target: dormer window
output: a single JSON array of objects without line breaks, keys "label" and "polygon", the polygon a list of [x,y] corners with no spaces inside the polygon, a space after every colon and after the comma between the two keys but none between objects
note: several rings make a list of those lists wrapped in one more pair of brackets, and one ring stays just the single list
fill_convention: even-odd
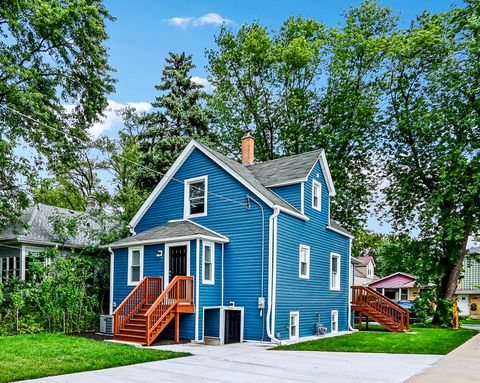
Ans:
[{"label": "dormer window", "polygon": [[313,179],[312,188],[312,207],[317,210],[321,211],[321,194],[322,188],[321,190],[321,185],[318,181],[314,180]]},{"label": "dormer window", "polygon": [[208,177],[204,176],[185,180],[185,218],[191,218],[203,216],[207,216]]},{"label": "dormer window", "polygon": [[367,267],[367,277],[369,278],[373,278],[374,273],[373,269],[373,265],[370,261]]}]

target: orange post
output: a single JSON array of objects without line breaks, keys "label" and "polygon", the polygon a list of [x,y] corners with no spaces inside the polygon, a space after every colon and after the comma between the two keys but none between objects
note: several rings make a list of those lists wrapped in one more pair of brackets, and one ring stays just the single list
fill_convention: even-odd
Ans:
[{"label": "orange post", "polygon": [[458,329],[459,327],[459,320],[458,305],[456,301],[454,302],[453,303],[453,329]]},{"label": "orange post", "polygon": [[180,342],[180,315],[179,313],[175,313],[175,342],[178,343]]}]

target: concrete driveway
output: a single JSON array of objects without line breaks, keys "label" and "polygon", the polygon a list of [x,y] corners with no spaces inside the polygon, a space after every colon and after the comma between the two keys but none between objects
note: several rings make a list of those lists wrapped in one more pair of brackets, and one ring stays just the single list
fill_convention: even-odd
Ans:
[{"label": "concrete driveway", "polygon": [[336,382],[375,383],[402,382],[430,366],[438,360],[441,356],[427,355],[407,355],[355,353],[277,351],[267,350],[270,345],[255,343],[244,343],[224,346],[206,346],[190,344],[156,347],[160,349],[190,352],[195,356],[122,367],[44,378],[30,381],[36,383],[59,382],[92,383],[115,383],[180,382],[247,382],[251,383],[264,382]]}]

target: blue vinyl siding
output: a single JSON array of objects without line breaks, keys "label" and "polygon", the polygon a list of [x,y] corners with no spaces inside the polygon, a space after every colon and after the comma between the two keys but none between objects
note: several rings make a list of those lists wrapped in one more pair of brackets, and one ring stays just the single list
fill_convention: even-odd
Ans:
[{"label": "blue vinyl siding", "polygon": [[[272,214],[272,210],[229,174],[196,148],[173,176],[179,180],[208,175],[208,190],[214,193],[223,195],[236,202],[231,202],[211,194],[208,195],[208,216],[196,218],[192,220],[229,238],[230,242],[224,245],[224,305],[234,302],[236,306],[245,307],[244,340],[262,340],[262,321],[257,305],[257,300],[261,293],[262,261],[261,251],[262,223],[261,209],[251,201],[249,210],[245,206],[247,193],[263,206],[265,216],[264,257],[264,295],[267,299],[268,236],[269,224],[268,218]],[[184,184],[171,179],[134,229],[138,233],[144,231],[173,219],[182,219],[184,210]],[[215,254],[215,285],[202,285],[200,272],[200,294],[199,321],[199,339],[202,341],[203,307],[221,305],[221,245],[217,243]],[[125,279],[115,283],[115,300],[120,303],[120,297],[125,297],[131,289],[126,287],[126,262],[123,266],[115,267],[116,282],[118,273],[125,273]],[[195,275],[195,262],[192,256],[191,263],[192,270],[191,275]],[[190,314],[183,314],[184,318]],[[265,331],[263,337],[267,339]],[[115,249],[116,254],[120,251]],[[196,247],[192,245],[191,250]]]},{"label": "blue vinyl siding", "polygon": [[[208,215],[192,220],[229,238],[230,242],[224,245],[223,270],[224,289],[222,301],[222,244],[215,243],[215,284],[202,284],[203,256],[199,253],[198,266],[198,283],[200,299],[195,308],[198,313],[198,338],[203,341],[205,319],[205,335],[217,336],[218,328],[216,314],[213,310],[204,315],[204,308],[232,304],[244,308],[244,340],[268,340],[265,328],[266,309],[261,317],[258,307],[258,297],[265,296],[265,309],[268,304],[268,256],[269,218],[273,211],[242,184],[199,150],[195,149],[173,176],[178,180],[208,175],[208,190],[218,195],[227,196],[231,202],[212,194],[208,194]],[[305,214],[311,219],[307,222],[281,212],[278,218],[278,257],[275,322],[275,333],[280,332],[280,339],[288,338],[289,311],[300,311],[300,336],[314,335],[316,315],[320,313],[322,322],[330,329],[331,310],[339,310],[339,330],[345,330],[347,326],[348,282],[348,238],[325,229],[328,219],[328,192],[318,163],[304,186],[305,204]],[[174,219],[182,219],[184,212],[184,183],[171,180],[155,200],[136,226],[135,231],[139,233]],[[118,305],[133,288],[127,285],[127,249],[116,249],[114,259],[114,301]],[[145,246],[144,255],[144,275],[163,276],[165,251],[164,244]],[[341,254],[341,292],[329,290],[330,251]],[[309,245],[311,249],[310,262],[310,280],[298,279],[299,244]],[[301,183],[272,189],[299,210],[301,202]],[[311,179],[317,175],[322,185],[322,211],[312,210],[311,205]],[[181,319],[181,338],[194,340],[195,314],[182,314]],[[196,277],[197,259],[197,239],[190,242],[190,275]],[[262,266],[262,212],[258,205],[251,201],[249,209],[245,205],[247,194],[259,202],[264,210],[264,257]],[[174,328],[170,325],[162,336],[172,338]],[[198,240],[198,249],[202,252],[202,240]],[[155,256],[159,250],[163,251],[164,257]],[[197,284],[195,280],[194,294],[196,298]],[[261,281],[263,265],[263,287]]]},{"label": "blue vinyl siding", "polygon": [[204,329],[204,336],[219,337],[220,323],[220,309],[216,308],[217,309],[206,309],[204,312],[204,322],[205,320]]},{"label": "blue vinyl siding", "polygon": [[[303,221],[283,213],[278,218],[277,281],[276,297],[275,332],[279,339],[289,339],[289,312],[294,311],[299,311],[300,317],[300,337],[315,335],[315,324],[317,320],[317,314],[320,314],[322,324],[331,332],[331,310],[338,310],[338,331],[347,330],[348,295],[349,245],[348,238],[325,228],[328,223],[328,192],[319,163],[313,170],[308,181],[304,185],[305,199],[305,213],[311,220]],[[341,281],[341,291],[330,291],[330,252],[340,253],[341,259],[340,271]],[[299,244],[310,246],[310,279],[299,279]],[[322,184],[322,211],[313,210],[311,206],[312,184],[313,177]]]},{"label": "blue vinyl siding", "polygon": [[270,189],[286,201],[297,209],[301,211],[301,182],[296,184],[276,187]]}]

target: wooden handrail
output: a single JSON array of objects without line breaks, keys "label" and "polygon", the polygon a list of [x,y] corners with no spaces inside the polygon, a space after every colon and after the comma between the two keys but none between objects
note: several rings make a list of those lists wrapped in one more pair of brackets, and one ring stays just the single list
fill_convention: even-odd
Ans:
[{"label": "wooden handrail", "polygon": [[169,284],[144,315],[146,318],[146,339],[147,345],[150,345],[157,335],[156,331],[161,325],[164,320],[179,303],[186,303],[193,304],[193,277],[187,276],[176,276]]},{"label": "wooden handrail", "polygon": [[395,321],[400,327],[401,332],[405,329],[409,330],[409,320],[410,314],[409,310],[399,305],[395,302],[374,290],[368,287],[362,286],[352,286],[352,305],[367,308],[377,313],[385,316]]},{"label": "wooden handrail", "polygon": [[162,277],[145,277],[134,288],[117,308],[113,313],[114,319],[114,334],[118,335],[120,330],[124,327],[125,323],[145,304],[155,301],[162,292]]}]

